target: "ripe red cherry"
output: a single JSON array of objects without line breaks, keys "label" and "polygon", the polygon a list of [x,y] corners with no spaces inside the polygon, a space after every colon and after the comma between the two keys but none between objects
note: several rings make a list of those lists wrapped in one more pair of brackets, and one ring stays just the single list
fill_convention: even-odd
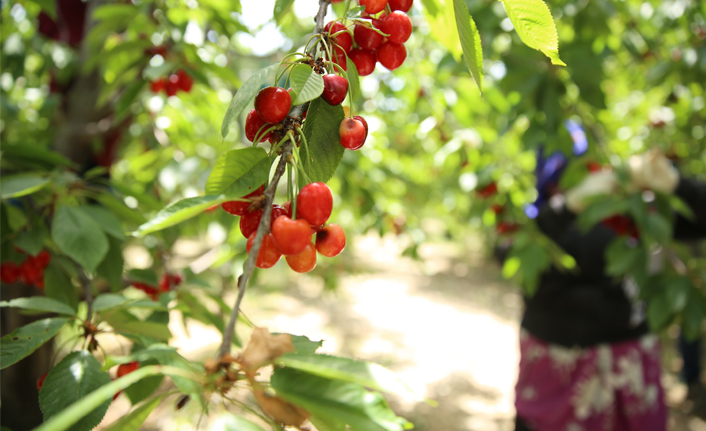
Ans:
[{"label": "ripe red cherry", "polygon": [[[375,50],[382,44],[384,36],[362,25],[354,25],[354,37],[357,44],[360,48],[371,51]],[[381,29],[382,24],[382,20],[373,20],[372,23],[376,28]]]},{"label": "ripe red cherry", "polygon": [[374,71],[376,60],[376,58],[374,53],[361,48],[355,48],[350,52],[349,56],[355,65],[359,75],[364,76],[370,75]]},{"label": "ripe red cherry", "polygon": [[365,13],[372,14],[376,14],[384,9],[388,2],[387,0],[360,0],[360,5],[365,7]]},{"label": "ripe red cherry", "polygon": [[282,204],[283,209],[284,208],[286,212],[286,214],[283,214],[290,218],[292,217],[291,205],[291,201],[287,201]]},{"label": "ripe red cherry", "polygon": [[273,124],[280,123],[287,115],[291,107],[291,96],[284,88],[278,87],[266,87],[259,92],[255,98],[254,106],[256,111],[265,122]]},{"label": "ripe red cherry", "polygon": [[496,226],[496,229],[497,233],[502,234],[511,233],[516,231],[520,229],[520,225],[516,223],[507,222],[503,221]]},{"label": "ripe red cherry", "polygon": [[282,216],[287,216],[289,212],[287,209],[282,206],[275,204],[274,204],[272,208],[271,219],[271,227],[272,225],[276,219]]},{"label": "ripe red cherry", "polygon": [[[240,230],[244,237],[248,238],[253,233],[257,231],[263,212],[264,210],[260,209],[255,211],[249,212],[242,216],[239,223]],[[282,207],[278,205],[273,205],[271,213],[271,224],[278,217],[286,214],[286,210]]]},{"label": "ripe red cherry", "polygon": [[310,225],[308,221],[304,219],[293,220],[286,216],[276,218],[272,225],[271,232],[277,247],[282,254],[286,256],[292,255],[296,255],[302,252],[311,241],[311,237],[312,233]]},{"label": "ripe red cherry", "polygon": [[367,140],[368,132],[368,125],[366,120],[361,116],[353,116],[352,118],[359,121],[363,124],[365,131],[365,137]]},{"label": "ripe red cherry", "polygon": [[[236,216],[241,216],[246,214],[251,201],[229,201],[225,202],[221,205],[224,210],[229,213]],[[242,197],[242,199],[251,199],[258,196],[262,195],[264,191],[264,185],[249,194]]]},{"label": "ripe red cherry", "polygon": [[297,218],[302,218],[308,221],[310,225],[315,226],[323,225],[331,215],[333,203],[333,198],[329,188],[324,182],[315,182],[303,187],[299,193],[297,199]]},{"label": "ripe red cherry", "polygon": [[29,285],[34,284],[43,279],[43,272],[42,268],[37,267],[32,259],[28,258],[20,264],[19,269],[19,280],[23,283]]},{"label": "ripe red cherry", "polygon": [[501,205],[497,204],[493,204],[490,208],[493,213],[497,215],[502,214],[500,213],[504,212],[504,207]]},{"label": "ripe red cherry", "polygon": [[345,234],[341,226],[337,224],[327,224],[316,234],[316,248],[319,253],[327,257],[333,257],[341,253],[346,244],[346,239]]},{"label": "ripe red cherry", "polygon": [[413,3],[413,0],[388,0],[388,6],[389,4],[391,10],[394,11],[400,11],[407,12],[410,10]]},{"label": "ripe red cherry", "polygon": [[589,161],[587,164],[587,168],[589,172],[598,172],[601,170],[601,166],[598,162],[594,161]]},{"label": "ripe red cherry", "polygon": [[160,278],[158,286],[160,292],[166,292],[170,291],[174,287],[175,287],[181,282],[181,278],[177,275],[173,275],[166,273]]},{"label": "ripe red cherry", "polygon": [[344,77],[334,74],[327,74],[323,76],[324,86],[324,90],[322,94],[323,99],[332,106],[340,105],[344,100],[348,91],[349,86],[348,82]]},{"label": "ripe red cherry", "polygon": [[487,198],[497,193],[497,186],[495,182],[492,182],[477,190],[476,193],[479,197],[483,198]]},{"label": "ripe red cherry", "polygon": [[119,365],[119,366],[116,374],[118,379],[132,372],[136,371],[139,367],[139,362],[135,361],[133,362],[127,363]]},{"label": "ripe red cherry", "polygon": [[177,83],[180,89],[186,92],[190,92],[193,85],[193,79],[183,70],[178,70],[177,73],[178,81]]},{"label": "ripe red cherry", "polygon": [[378,61],[385,67],[390,70],[393,70],[399,67],[404,61],[407,55],[405,46],[401,44],[397,44],[389,41],[382,44],[376,52]]},{"label": "ripe red cherry", "polygon": [[0,281],[10,284],[16,282],[20,276],[20,269],[18,265],[14,262],[5,262],[0,265]]},{"label": "ripe red cherry", "polygon": [[332,51],[333,59],[334,63],[338,64],[344,71],[347,71],[347,64],[346,55],[342,48],[337,47],[333,47],[333,53]]},{"label": "ripe red cherry", "polygon": [[346,31],[346,27],[340,22],[330,22],[325,25],[324,30],[328,32],[332,35],[339,32],[343,31],[342,33],[338,34],[332,38],[334,42],[340,46],[345,52],[349,52],[352,47],[353,41],[352,37],[349,32]]},{"label": "ripe red cherry", "polygon": [[[258,132],[262,126],[266,126],[261,133],[264,133],[266,129],[272,126],[261,119],[254,108],[248,114],[246,118],[245,127],[245,131],[246,137],[249,141],[254,142]],[[263,135],[258,143],[263,142],[267,140],[272,136],[272,132]]]},{"label": "ripe red cherry", "polygon": [[41,250],[34,258],[35,262],[38,266],[42,268],[46,268],[49,264],[51,260],[51,256],[48,251],[44,250]]},{"label": "ripe red cherry", "polygon": [[37,387],[37,390],[40,391],[43,386],[45,380],[48,374],[46,372],[39,376],[36,383]]},{"label": "ripe red cherry", "polygon": [[295,255],[285,256],[285,258],[290,268],[296,272],[301,273],[305,273],[309,272],[315,268],[317,259],[316,254],[316,249],[313,243],[309,242],[301,253]]},{"label": "ripe red cherry", "polygon": [[164,78],[160,78],[159,80],[153,81],[151,83],[151,91],[154,93],[158,93],[161,91],[166,89],[166,82]]},{"label": "ripe red cherry", "polygon": [[[275,242],[271,233],[269,233],[264,236],[256,262],[256,267],[264,269],[269,268],[275,265],[281,257],[281,254],[277,248]],[[253,245],[256,233],[249,236],[246,246],[247,253],[249,253]]]},{"label": "ripe red cherry", "polygon": [[412,32],[412,24],[407,14],[401,11],[393,11],[384,19],[381,30],[388,35],[388,41],[395,43],[402,44],[408,40]]},{"label": "ripe red cherry", "polygon": [[179,79],[177,75],[173,74],[168,77],[168,78],[165,83],[165,90],[167,94],[167,96],[171,97],[176,95],[179,88],[178,79]]},{"label": "ripe red cherry", "polygon": [[351,150],[358,150],[364,145],[366,136],[365,128],[360,121],[349,117],[344,119],[341,123],[339,128],[340,140],[340,144],[345,148]]}]

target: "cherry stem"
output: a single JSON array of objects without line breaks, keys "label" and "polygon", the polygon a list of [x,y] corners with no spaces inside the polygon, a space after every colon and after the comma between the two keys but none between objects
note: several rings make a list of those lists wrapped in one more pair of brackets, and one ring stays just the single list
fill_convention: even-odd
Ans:
[{"label": "cherry stem", "polygon": [[272,126],[263,132],[263,129],[269,124],[264,124],[258,131],[253,142],[253,147],[256,147],[260,142],[260,140],[269,133],[274,130],[280,125],[277,124]]},{"label": "cherry stem", "polygon": [[306,151],[306,162],[310,170],[311,168],[311,162],[309,150],[308,146],[308,142],[301,128],[297,127],[296,130],[300,136],[301,138],[301,142],[303,143],[305,151]]}]

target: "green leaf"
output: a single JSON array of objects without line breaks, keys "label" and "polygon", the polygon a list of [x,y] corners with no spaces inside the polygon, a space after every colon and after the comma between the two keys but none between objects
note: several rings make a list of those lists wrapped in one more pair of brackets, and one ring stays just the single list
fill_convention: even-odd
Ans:
[{"label": "green leaf", "polygon": [[580,214],[577,220],[577,226],[587,229],[592,227],[603,220],[613,215],[625,213],[629,208],[629,202],[625,200],[601,200],[590,205]]},{"label": "green leaf", "polygon": [[78,301],[75,287],[67,274],[62,270],[60,265],[53,260],[44,271],[44,281],[45,287],[44,292],[47,297],[52,298],[65,304],[72,308],[74,311],[78,310]]},{"label": "green leaf", "polygon": [[45,176],[26,174],[17,174],[19,175],[4,176],[0,185],[0,194],[3,199],[24,196],[35,192],[41,189],[49,183],[49,179]]},{"label": "green leaf", "polygon": [[247,105],[256,95],[259,91],[261,87],[266,81],[270,80],[280,64],[276,63],[260,70],[247,80],[235,94],[226,112],[221,128],[221,134],[224,139],[227,135],[230,127],[242,111]]},{"label": "green leaf", "polygon": [[410,394],[417,395],[408,384],[404,382],[394,373],[379,365],[373,363],[360,361],[348,358],[324,355],[290,353],[280,356],[275,362],[279,365],[294,368],[308,373],[331,379],[341,380],[365,386],[373,389],[396,394]]},{"label": "green leaf", "polygon": [[483,59],[480,35],[475,23],[469,13],[464,0],[453,0],[455,18],[461,44],[466,64],[481,93],[482,93],[483,65]]},{"label": "green leaf", "polygon": [[168,394],[161,394],[145,402],[128,414],[124,416],[112,424],[110,427],[106,428],[106,431],[131,431],[138,430],[150,414],[163,400]]},{"label": "green leaf", "polygon": [[41,6],[41,10],[49,15],[53,20],[57,20],[56,6],[56,2],[52,0],[35,0],[33,1]]},{"label": "green leaf", "polygon": [[292,101],[292,105],[300,105],[319,97],[323,93],[324,87],[324,82],[322,76],[315,72],[309,65],[304,64],[300,64],[292,67],[290,74],[290,84],[292,89],[297,95],[296,100]]},{"label": "green leaf", "polygon": [[239,198],[250,193],[262,185],[267,179],[270,168],[270,161],[264,148],[252,147],[227,151],[220,156],[210,174],[205,187],[205,193],[209,195],[225,194],[230,197]]},{"label": "green leaf", "polygon": [[351,96],[353,101],[356,101],[360,97],[361,93],[360,84],[360,80],[357,68],[350,58],[351,57],[346,56],[347,66],[347,73],[350,90]]},{"label": "green leaf", "polygon": [[75,315],[75,311],[70,307],[64,303],[51,298],[36,296],[34,297],[29,297],[17,298],[10,301],[0,301],[0,307],[5,307],[18,308],[38,312],[48,312],[67,315],[71,316]]},{"label": "green leaf", "polygon": [[103,206],[111,211],[123,220],[135,223],[142,224],[146,220],[142,213],[126,206],[125,203],[113,195],[107,192],[105,193],[96,194],[92,197]]},{"label": "green leaf", "polygon": [[124,262],[124,258],[122,252],[122,248],[123,242],[113,237],[109,237],[109,250],[105,258],[99,265],[96,271],[97,275],[105,279],[109,284],[112,291],[122,290],[123,286],[123,281],[122,277]]},{"label": "green leaf", "polygon": [[105,314],[104,319],[117,332],[127,333],[135,335],[142,335],[163,341],[168,341],[171,337],[171,333],[166,324],[146,321],[142,321],[133,315],[125,311],[119,311]]},{"label": "green leaf", "polygon": [[40,225],[31,230],[20,232],[13,242],[13,245],[23,250],[29,254],[35,256],[44,248],[45,241],[49,236],[48,230],[44,225]]},{"label": "green leaf", "polygon": [[129,302],[131,302],[131,300],[119,294],[105,293],[106,294],[101,294],[95,297],[92,306],[94,312],[100,312],[116,308]]},{"label": "green leaf", "polygon": [[116,120],[120,121],[124,116],[130,112],[130,108],[135,100],[146,85],[147,84],[147,80],[138,79],[128,85],[123,92],[115,105],[115,112]]},{"label": "green leaf", "polygon": [[184,292],[180,297],[180,302],[177,307],[177,308],[183,312],[185,317],[199,321],[208,325],[212,325],[222,333],[224,332],[224,327],[225,323],[222,316],[215,314],[202,304],[200,300],[187,292]]},{"label": "green leaf", "polygon": [[[303,163],[303,168],[313,182],[327,182],[334,174],[343,156],[345,150],[340,144],[339,126],[344,117],[342,106],[332,106],[319,97],[311,101],[307,114],[307,118],[304,124],[303,130],[308,143],[308,153],[303,143],[299,150]],[[304,183],[302,177],[300,184]]]},{"label": "green leaf", "polygon": [[132,4],[106,4],[108,5],[103,5],[96,8],[93,13],[93,18],[99,20],[113,20],[126,21],[136,16],[141,10]]},{"label": "green leaf", "polygon": [[0,369],[3,369],[17,362],[30,354],[58,333],[61,328],[67,323],[68,319],[64,318],[48,318],[33,322],[17,329],[0,340]]},{"label": "green leaf", "polygon": [[559,58],[558,47],[558,38],[555,24],[549,9],[545,3],[541,0],[502,0],[505,6],[508,16],[512,22],[520,38],[528,47],[538,50],[547,56],[551,60],[552,64],[557,65],[565,66],[565,63]]},{"label": "green leaf", "polygon": [[689,220],[695,220],[695,215],[692,209],[679,197],[675,195],[668,195],[669,202],[672,209],[683,216]]},{"label": "green leaf", "polygon": [[633,247],[629,246],[625,238],[619,237],[610,244],[606,251],[606,259],[607,263],[606,270],[606,274],[614,276],[621,276],[634,269],[643,262],[644,254],[643,250],[638,247]]},{"label": "green leaf", "polygon": [[671,320],[673,314],[670,308],[664,299],[659,297],[656,297],[649,301],[647,312],[648,322],[651,330],[658,331],[664,328]]},{"label": "green leaf", "polygon": [[127,278],[131,281],[135,281],[145,283],[152,286],[157,287],[158,283],[158,278],[156,274],[153,270],[149,269],[130,269],[127,274]]},{"label": "green leaf", "polygon": [[666,284],[664,292],[666,304],[672,312],[677,313],[681,311],[685,308],[692,289],[692,283],[687,277],[679,276],[678,277],[670,278]]},{"label": "green leaf", "polygon": [[10,160],[14,159],[24,163],[28,163],[45,167],[64,166],[71,166],[72,162],[58,153],[41,146],[24,143],[20,144],[14,144],[4,143],[3,148],[3,160]]},{"label": "green leaf", "polygon": [[689,341],[693,341],[697,339],[701,336],[702,332],[701,330],[704,317],[704,312],[702,302],[701,294],[692,291],[689,299],[682,313],[682,326],[685,338]]},{"label": "green leaf", "polygon": [[288,11],[292,4],[294,0],[276,0],[274,7],[274,11],[273,12],[275,21],[279,25],[281,20],[287,11]]},{"label": "green leaf", "polygon": [[[49,372],[39,393],[39,402],[45,421],[49,419],[88,394],[111,381],[110,376],[101,370],[100,363],[86,350],[71,353],[65,357],[55,366]],[[107,401],[83,417],[68,429],[75,431],[89,431],[99,424],[110,405],[110,401]]]},{"label": "green leaf", "polygon": [[202,196],[182,199],[172,203],[160,211],[150,220],[140,226],[132,235],[138,237],[167,228],[182,222],[202,213],[203,211],[212,206],[230,200],[223,195],[209,195],[207,196]]},{"label": "green leaf", "polygon": [[324,340],[314,341],[310,340],[307,336],[299,336],[290,334],[294,348],[296,353],[303,354],[314,354],[318,348],[322,346]]},{"label": "green leaf", "polygon": [[93,205],[85,206],[80,207],[83,212],[91,217],[101,228],[105,233],[118,239],[124,239],[125,236],[121,221],[115,214],[101,206]]},{"label": "green leaf", "polygon": [[424,10],[428,15],[432,17],[436,17],[440,11],[440,5],[439,5],[437,0],[421,0],[421,1],[424,6]]},{"label": "green leaf", "polygon": [[664,243],[668,242],[672,236],[672,227],[669,221],[663,216],[657,213],[648,214],[646,218],[645,231],[644,233],[649,235],[659,242]]},{"label": "green leaf", "polygon": [[404,429],[407,422],[403,419],[396,416],[380,393],[367,391],[363,386],[338,380],[332,380],[289,368],[280,368],[275,371],[271,379],[271,385],[276,391],[278,396],[309,411],[313,416],[334,428],[340,428],[340,423],[346,423],[355,431],[400,431]]},{"label": "green leaf", "polygon": [[210,428],[209,431],[265,431],[263,428],[241,417],[230,414],[224,414],[217,418],[214,423]]},{"label": "green leaf", "polygon": [[[124,393],[130,400],[133,405],[134,405],[150,397],[159,387],[165,378],[160,375],[145,378],[125,389]],[[153,359],[150,359],[146,361],[140,361],[140,367],[151,365],[158,365],[157,361]],[[104,369],[106,369],[104,365]]]},{"label": "green leaf", "polygon": [[56,212],[52,225],[52,238],[60,250],[84,267],[88,272],[92,273],[107,254],[109,246],[107,238],[98,224],[79,207],[67,206],[60,206]]}]

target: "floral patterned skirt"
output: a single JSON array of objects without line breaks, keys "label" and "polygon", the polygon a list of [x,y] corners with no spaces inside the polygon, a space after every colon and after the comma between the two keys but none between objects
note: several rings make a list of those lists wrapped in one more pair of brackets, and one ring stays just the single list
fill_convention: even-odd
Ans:
[{"label": "floral patterned skirt", "polygon": [[536,431],[666,431],[667,415],[661,383],[660,347],[656,335],[647,335],[637,339],[623,342],[597,345],[589,348],[568,348],[547,343],[522,330],[520,338],[521,357],[515,404],[518,417]]}]

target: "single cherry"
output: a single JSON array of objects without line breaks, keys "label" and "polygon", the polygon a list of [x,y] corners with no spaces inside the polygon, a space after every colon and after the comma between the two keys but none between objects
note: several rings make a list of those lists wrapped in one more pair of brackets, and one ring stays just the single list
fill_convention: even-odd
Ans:
[{"label": "single cherry", "polygon": [[365,6],[365,13],[371,14],[375,14],[383,10],[387,4],[389,0],[360,0],[359,2],[361,6]]},{"label": "single cherry", "polygon": [[154,93],[158,93],[163,90],[166,90],[166,82],[164,78],[159,79],[150,83],[151,91]]},{"label": "single cherry", "polygon": [[388,41],[394,43],[401,44],[407,41],[411,35],[413,29],[412,24],[407,14],[401,11],[393,11],[384,19],[381,30],[388,35]]},{"label": "single cherry", "polygon": [[[264,269],[269,268],[275,265],[281,257],[281,254],[277,248],[275,242],[271,233],[269,233],[264,236],[256,261],[256,267]],[[247,253],[249,253],[253,245],[256,233],[252,233],[249,237],[246,246]]]},{"label": "single cherry", "polygon": [[344,119],[341,123],[339,128],[340,140],[340,144],[345,148],[351,150],[358,150],[364,145],[366,136],[365,127],[361,121],[349,117]]},{"label": "single cherry", "polygon": [[477,190],[476,193],[479,197],[483,198],[487,198],[497,193],[497,186],[495,182],[490,182],[490,183]]},{"label": "single cherry", "polygon": [[193,79],[183,70],[179,70],[176,74],[178,78],[178,82],[177,82],[179,89],[180,89],[186,92],[190,92],[193,85]]},{"label": "single cherry", "polygon": [[285,215],[290,218],[292,218],[291,201],[287,201],[282,204],[282,207],[285,209],[286,213]]},{"label": "single cherry", "polygon": [[376,58],[374,53],[370,51],[360,48],[356,48],[350,51],[349,56],[355,65],[358,73],[361,76],[365,76],[369,75],[373,72],[375,68]]},{"label": "single cherry", "polygon": [[286,256],[300,254],[307,245],[311,243],[311,237],[312,233],[310,225],[308,221],[304,219],[293,220],[286,216],[282,216],[275,219],[272,225],[271,232],[277,247],[282,254]]},{"label": "single cherry", "polygon": [[348,91],[349,86],[348,82],[344,77],[334,74],[327,74],[323,76],[324,86],[324,90],[322,94],[323,99],[329,104],[333,106],[340,105],[344,100]]},{"label": "single cherry", "polygon": [[34,258],[34,262],[41,268],[46,268],[49,264],[51,260],[51,256],[48,251],[44,250],[41,250]]},{"label": "single cherry", "polygon": [[167,94],[167,96],[171,97],[176,95],[179,89],[179,85],[178,83],[179,79],[177,75],[173,74],[171,75],[170,75],[166,81],[165,86],[165,90]]},{"label": "single cherry", "polygon": [[[384,36],[383,36],[375,31],[362,25],[354,25],[354,37],[357,44],[360,48],[371,51],[375,50],[382,44]],[[381,30],[382,22],[381,20],[372,20],[373,26]]]},{"label": "single cherry", "polygon": [[340,225],[331,223],[324,226],[316,235],[316,248],[319,253],[327,257],[333,257],[341,253],[346,244],[346,239],[344,231]]},{"label": "single cherry", "polygon": [[18,265],[14,262],[7,261],[0,264],[0,281],[10,284],[16,282],[20,276],[20,269]]},{"label": "single cherry", "polygon": [[290,94],[283,88],[279,87],[267,87],[259,91],[255,99],[254,106],[256,111],[265,122],[275,124],[283,120],[289,112],[292,102]]},{"label": "single cherry", "polygon": [[352,118],[359,121],[363,124],[365,131],[365,137],[367,140],[368,132],[368,124],[366,120],[361,116],[353,116]]},{"label": "single cherry", "polygon": [[133,362],[127,363],[119,365],[119,366],[116,374],[118,379],[132,372],[136,371],[139,367],[139,362],[135,361]]},{"label": "single cherry", "polygon": [[397,69],[404,61],[407,55],[405,46],[401,44],[397,44],[389,41],[382,44],[376,52],[378,61],[385,67],[390,70]]},{"label": "single cherry", "polygon": [[265,130],[272,125],[262,120],[262,119],[254,108],[248,114],[246,118],[245,127],[245,131],[246,137],[250,142],[254,142],[257,134],[263,126],[267,126],[262,129],[261,133],[264,133],[258,143],[263,142],[267,140],[272,136],[272,131],[264,135]]},{"label": "single cherry", "polygon": [[307,185],[300,190],[297,199],[297,218],[303,218],[308,221],[310,225],[315,226],[323,225],[331,215],[333,203],[333,198],[329,188],[324,182],[315,182]]},{"label": "single cherry", "polygon": [[316,249],[313,243],[309,242],[301,253],[295,255],[285,256],[285,258],[290,268],[296,272],[301,273],[305,273],[309,272],[315,268],[317,259],[316,254]]},{"label": "single cherry", "polygon": [[45,380],[48,374],[48,372],[46,372],[39,376],[36,383],[37,386],[37,390],[40,391],[43,386]]},{"label": "single cherry", "polygon": [[340,22],[330,22],[325,25],[324,30],[328,32],[331,36],[336,33],[340,33],[333,37],[332,36],[333,41],[341,47],[345,52],[349,52],[352,47],[353,41],[352,37],[349,32],[346,31],[346,27]]},{"label": "single cherry", "polygon": [[[252,233],[256,232],[260,222],[263,213],[263,209],[259,209],[259,210],[248,212],[241,217],[239,224],[240,230],[244,237],[248,238]],[[286,214],[286,210],[279,205],[273,205],[271,213],[271,224],[278,217]]]},{"label": "single cherry", "polygon": [[389,4],[391,10],[394,11],[398,11],[407,12],[411,9],[413,2],[413,0],[388,0],[388,6]]},{"label": "single cherry", "polygon": [[[224,210],[229,213],[233,215],[240,216],[246,214],[251,201],[228,201],[230,202],[225,202],[221,205]],[[251,199],[258,196],[262,195],[264,191],[264,184],[254,191],[242,197],[242,199]]]}]

